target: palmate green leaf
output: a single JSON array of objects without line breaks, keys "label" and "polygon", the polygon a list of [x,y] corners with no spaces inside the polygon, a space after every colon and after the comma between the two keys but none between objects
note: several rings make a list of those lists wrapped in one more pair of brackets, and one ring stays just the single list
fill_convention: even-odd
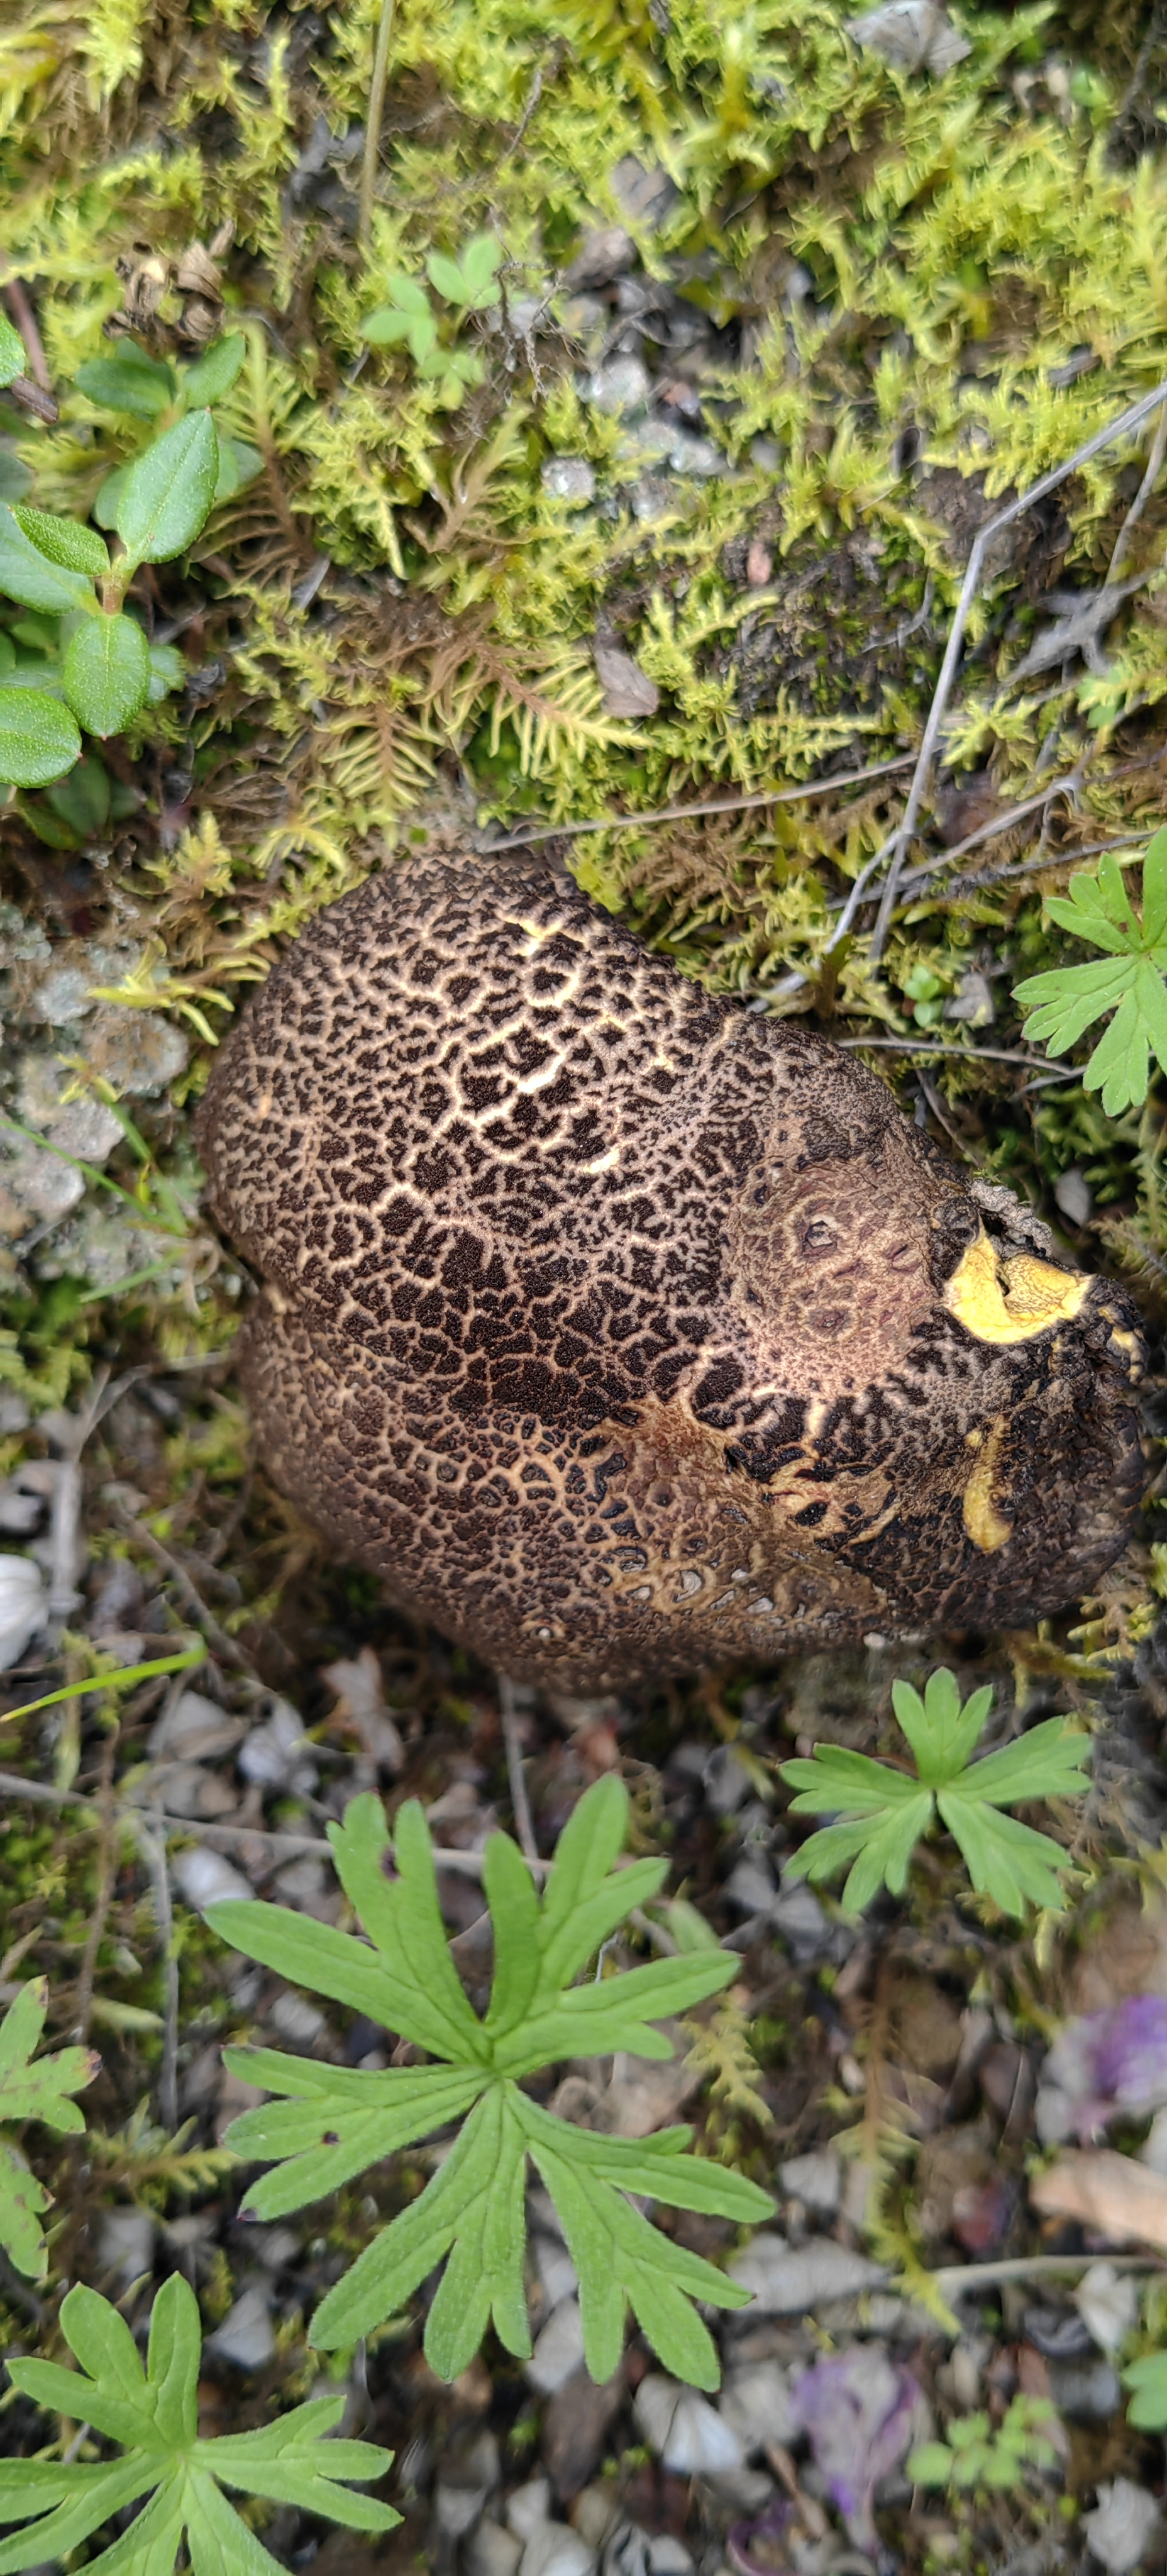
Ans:
[{"label": "palmate green leaf", "polygon": [[1167,2426],[1167,2352],[1159,2352],[1144,2357],[1127,2366],[1121,2373],[1123,2384],[1132,2393],[1127,2412],[1129,2424],[1141,2429],[1160,2430]]},{"label": "palmate green leaf", "polygon": [[884,1885],[895,1895],[903,1892],[913,1849],[939,1816],[959,1845],[975,1891],[989,1894],[1003,1911],[1021,1917],[1027,1902],[1056,1911],[1066,1903],[1058,1875],[1067,1859],[1057,1842],[997,1810],[1033,1799],[1082,1795],[1090,1783],[1080,1766],[1088,1741],[1058,1717],[1044,1722],[1018,1741],[979,1761],[968,1761],[988,1719],[993,1690],[984,1686],[961,1708],[955,1677],[944,1668],[930,1675],[923,1698],[902,1681],[892,1685],[896,1716],[917,1760],[916,1778],[838,1746],[818,1745],[814,1758],[784,1763],[781,1776],[799,1791],[790,1812],[834,1815],[839,1820],[811,1836],[786,1866],[786,1876],[824,1881],[851,1865],[841,1901],[846,1911],[859,1912]]},{"label": "palmate green leaf", "polygon": [[[37,2120],[58,2134],[84,2131],[84,2117],[72,2096],[92,2082],[101,2065],[100,2057],[85,2047],[71,2047],[37,2060],[33,2056],[43,2031],[48,1999],[47,1981],[39,1979],[25,1985],[0,2024],[0,2124]],[[15,2144],[0,2129],[0,2245],[19,2270],[32,2279],[44,2278],[48,2260],[39,2221],[51,2204],[50,2196],[33,2176]]]},{"label": "palmate green leaf", "polygon": [[[461,2121],[460,2131],[422,2195],[375,2238],[322,2303],[309,2331],[323,2349],[347,2346],[401,2308],[441,2263],[447,2266],[428,2315],[424,2350],[438,2375],[452,2379],[469,2363],[491,2321],[505,2347],[523,2357],[531,2349],[523,2282],[526,2170],[532,2157],[555,2193],[553,2176],[575,2176],[568,2195],[603,2240],[603,2320],[587,2352],[607,2356],[630,2303],[669,2368],[716,2368],[691,2298],[737,2304],[742,2294],[712,2267],[680,2253],[629,2205],[628,2193],[751,2222],[771,2213],[770,2197],[735,2174],[685,2154],[688,2130],[637,2143],[597,2138],[536,2109],[518,2082],[562,2058],[616,2052],[667,2058],[673,2046],[653,2025],[720,1991],[736,1972],[734,1955],[708,1947],[579,1985],[571,1983],[631,1912],[657,1892],[665,1866],[654,1859],[617,1867],[627,1827],[627,1795],[611,1778],[585,1793],[561,1836],[543,1894],[508,1836],[491,1836],[484,1859],[484,1884],[493,1926],[495,1962],[489,2009],[481,2021],[469,2006],[448,1951],[427,1824],[416,1801],[400,1808],[391,1845],[381,1801],[370,1793],[353,1800],[331,1834],[339,1877],[368,1938],[364,1942],[281,1908],[248,1901],[208,1909],[211,1925],[250,1957],[359,2009],[426,2050],[437,2063],[382,2072],[347,2070],[271,2052],[230,2051],[229,2067],[278,2096],[233,2122],[227,2141],[235,2152],[275,2167],[248,2192],[244,2212],[267,2219],[304,2205],[387,2155]],[[588,2314],[600,2295],[593,2271]]]},{"label": "palmate green leaf", "polygon": [[1104,853],[1095,874],[1082,873],[1072,878],[1068,898],[1048,897],[1046,907],[1054,921],[1073,935],[1109,953],[1106,960],[1046,971],[1017,985],[1014,996],[1028,1011],[1022,1034],[1045,1044],[1051,1057],[1064,1054],[1099,1017],[1115,1014],[1092,1054],[1082,1076],[1086,1090],[1100,1091],[1106,1115],[1115,1116],[1146,1099],[1151,1055],[1167,1071],[1167,830],[1151,841],[1143,862],[1142,921],[1134,913],[1117,858]]},{"label": "palmate green leaf", "polygon": [[309,2402],[248,2434],[200,2440],[197,2428],[197,2391],[202,2345],[197,2301],[187,2282],[176,2274],[163,2285],[154,2301],[145,2366],[126,2323],[108,2301],[80,2285],[66,2295],[59,2318],[65,2338],[79,2365],[77,2371],[37,2360],[13,2359],[8,2366],[12,2385],[37,2403],[82,2421],[123,2446],[124,2458],[97,2465],[0,2459],[0,2524],[25,2526],[0,2544],[0,2576],[61,2560],[122,2509],[148,2495],[149,2502],[123,2535],[87,2564],[105,2576],[171,2576],[184,2537],[192,2568],[209,2576],[280,2576],[280,2570],[222,2493],[223,2486],[282,2502],[360,2530],[387,2531],[401,2519],[390,2507],[351,2490],[384,2475],[393,2455],[367,2442],[326,2439],[344,2412],[344,2395]]},{"label": "palmate green leaf", "polygon": [[897,1722],[912,1748],[920,1780],[934,1786],[957,1775],[964,1767],[981,1736],[992,1704],[992,1685],[986,1685],[971,1695],[963,1710],[955,1677],[947,1668],[939,1668],[927,1678],[923,1700],[910,1684],[898,1679],[892,1683],[892,1698]]}]

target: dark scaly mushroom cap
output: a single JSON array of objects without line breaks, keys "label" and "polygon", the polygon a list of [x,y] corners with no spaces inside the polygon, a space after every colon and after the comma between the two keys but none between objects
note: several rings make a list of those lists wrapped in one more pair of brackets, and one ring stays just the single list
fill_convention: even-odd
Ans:
[{"label": "dark scaly mushroom cap", "polygon": [[391,869],[316,919],[260,989],[216,1065],[200,1121],[215,1213],[267,1284],[243,1332],[243,1372],[261,1453],[280,1484],[340,1550],[380,1574],[395,1599],[514,1675],[582,1690],[897,1630],[1030,1619],[1086,1591],[1125,1541],[1140,1487],[1141,1457],[1130,1391],[1143,1355],[1134,1312],[1118,1289],[1052,1263],[1047,1232],[1004,1191],[966,1182],[870,1073],[821,1036],[708,997],[544,867],[467,858]]}]

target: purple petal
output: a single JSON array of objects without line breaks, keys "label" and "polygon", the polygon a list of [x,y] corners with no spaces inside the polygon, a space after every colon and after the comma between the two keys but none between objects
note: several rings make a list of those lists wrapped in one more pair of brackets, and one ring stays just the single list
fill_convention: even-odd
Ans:
[{"label": "purple petal", "polygon": [[799,2377],[792,2391],[794,2406],[833,2501],[845,2519],[850,2536],[861,2548],[874,2549],[878,2542],[871,2511],[875,2486],[904,2458],[911,2438],[911,2419],[920,2391],[910,2372],[892,2363],[877,2345],[855,2345],[842,2355],[821,2359]]},{"label": "purple petal", "polygon": [[1052,2047],[1043,2070],[1043,2088],[1052,2088],[1065,2099],[1069,2115],[1064,2128],[1073,2128],[1084,2142],[1097,2137],[1120,2111],[1139,2117],[1167,2104],[1167,1997],[1145,1993],[1066,2024]]},{"label": "purple petal", "polygon": [[794,2507],[786,2497],[775,2496],[761,2517],[737,2522],[728,2533],[727,2547],[730,2563],[740,2576],[781,2576],[790,2564],[785,2548],[785,2536],[793,2516]]}]

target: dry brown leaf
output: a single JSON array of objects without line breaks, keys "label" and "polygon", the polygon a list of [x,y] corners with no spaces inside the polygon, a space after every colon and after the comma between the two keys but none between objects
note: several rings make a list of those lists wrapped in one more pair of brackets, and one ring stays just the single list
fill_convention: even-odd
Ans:
[{"label": "dry brown leaf", "polygon": [[1167,2177],[1114,2150],[1066,2153],[1031,2185],[1030,2200],[1040,2214],[1072,2219],[1100,2231],[1116,2244],[1135,2241],[1167,2252]]}]

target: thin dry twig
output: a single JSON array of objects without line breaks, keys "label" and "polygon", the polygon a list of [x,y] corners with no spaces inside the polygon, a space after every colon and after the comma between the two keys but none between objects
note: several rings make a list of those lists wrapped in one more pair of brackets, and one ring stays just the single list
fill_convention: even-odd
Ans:
[{"label": "thin dry twig", "polygon": [[191,1578],[179,1561],[140,1521],[123,1508],[115,1505],[114,1516],[125,1534],[132,1537],[176,1582],[196,1622],[219,1658],[254,1681],[259,1678],[253,1659],[220,1625],[201,1597]]},{"label": "thin dry twig", "polygon": [[29,364],[29,374],[43,393],[53,399],[53,384],[35,315],[22,282],[12,277],[6,283],[5,296],[14,325],[23,341]]},{"label": "thin dry twig", "polygon": [[1120,437],[1136,429],[1167,401],[1167,381],[1163,381],[1075,450],[1072,455],[985,522],[974,538],[901,823],[881,853],[890,859],[870,948],[870,961],[876,964],[881,956],[891,924],[906,855],[916,835],[917,824],[945,714],[958,667],[966,624],[980,585],[985,559],[994,537],[1067,480],[1070,475]]},{"label": "thin dry twig", "polygon": [[1084,780],[1084,764],[1080,764],[1036,795],[1010,808],[992,821],[982,826],[949,849],[924,863],[901,874],[900,885],[901,895],[934,875],[939,869],[952,863],[993,838],[1000,836],[1033,813],[1045,810],[1057,795],[1077,793]]},{"label": "thin dry twig", "polygon": [[75,2041],[84,2045],[88,2037],[98,1954],[105,1931],[116,1879],[118,1810],[114,1794],[114,1771],[121,1722],[115,1717],[110,1725],[103,1748],[97,1804],[97,1828],[99,1835],[98,1882],[78,1979],[76,2016],[73,2033]]},{"label": "thin dry twig", "polygon": [[1113,552],[1104,587],[1108,589],[1114,584],[1128,554],[1131,539],[1162,468],[1167,447],[1167,400],[1161,408],[1147,465],[1141,483],[1125,518]]},{"label": "thin dry twig", "polygon": [[[132,1825],[140,1833],[143,1824],[155,1823],[169,1834],[212,1842],[217,1838],[236,1843],[260,1840],[276,1851],[292,1856],[316,1854],[335,1862],[332,1844],[320,1837],[284,1832],[261,1824],[235,1825],[222,1820],[204,1821],[184,1817],[154,1806],[147,1810],[123,1804],[117,1808],[117,1822]],[[99,1830],[101,1819],[88,1795],[71,1789],[59,1789],[21,1775],[0,1771],[0,1795],[27,1798],[34,1802],[83,1810],[89,1830]],[[433,1846],[434,1865],[451,1873],[482,1878],[485,1856],[480,1852]],[[553,1865],[534,1854],[525,1854],[529,1866],[540,1875]]]},{"label": "thin dry twig", "polygon": [[507,1676],[499,1676],[500,1714],[507,1764],[512,1810],[519,1845],[525,1859],[531,1864],[539,1861],[522,1762],[522,1751],[513,1683]]},{"label": "thin dry twig", "polygon": [[164,1822],[160,1814],[156,1819],[139,1818],[138,1839],[150,1875],[163,1973],[164,2005],[162,2050],[158,2086],[160,2119],[170,2135],[178,2128],[177,2056],[178,2052],[180,1987],[178,1963],[173,1944],[173,1914]]},{"label": "thin dry twig", "polygon": [[958,1057],[971,1064],[986,1059],[1019,1065],[1031,1071],[1048,1069],[1046,1058],[1016,1050],[985,1046],[967,1046],[954,1042],[891,1036],[847,1036],[837,1042],[845,1049],[882,1049],[908,1054],[926,1053]]},{"label": "thin dry twig", "polygon": [[[1093,2253],[1076,2255],[1015,2257],[985,2263],[941,2267],[928,2274],[929,2281],[945,2300],[1005,2283],[1043,2277],[1067,2277],[1086,2271],[1099,2258]],[[1114,2271],[1155,2272],[1166,2268],[1162,2259],[1150,2254],[1120,2255],[1108,2253],[1105,2261]]]},{"label": "thin dry twig", "polygon": [[683,820],[754,810],[823,797],[838,788],[867,783],[911,766],[911,753],[792,787],[742,796],[673,805],[665,808],[547,825],[485,845],[480,855],[491,856],[558,838],[641,827]]},{"label": "thin dry twig", "polygon": [[367,250],[371,234],[394,11],[394,0],[382,0],[368,104],[359,196],[358,227],[358,245],[362,251]]}]

